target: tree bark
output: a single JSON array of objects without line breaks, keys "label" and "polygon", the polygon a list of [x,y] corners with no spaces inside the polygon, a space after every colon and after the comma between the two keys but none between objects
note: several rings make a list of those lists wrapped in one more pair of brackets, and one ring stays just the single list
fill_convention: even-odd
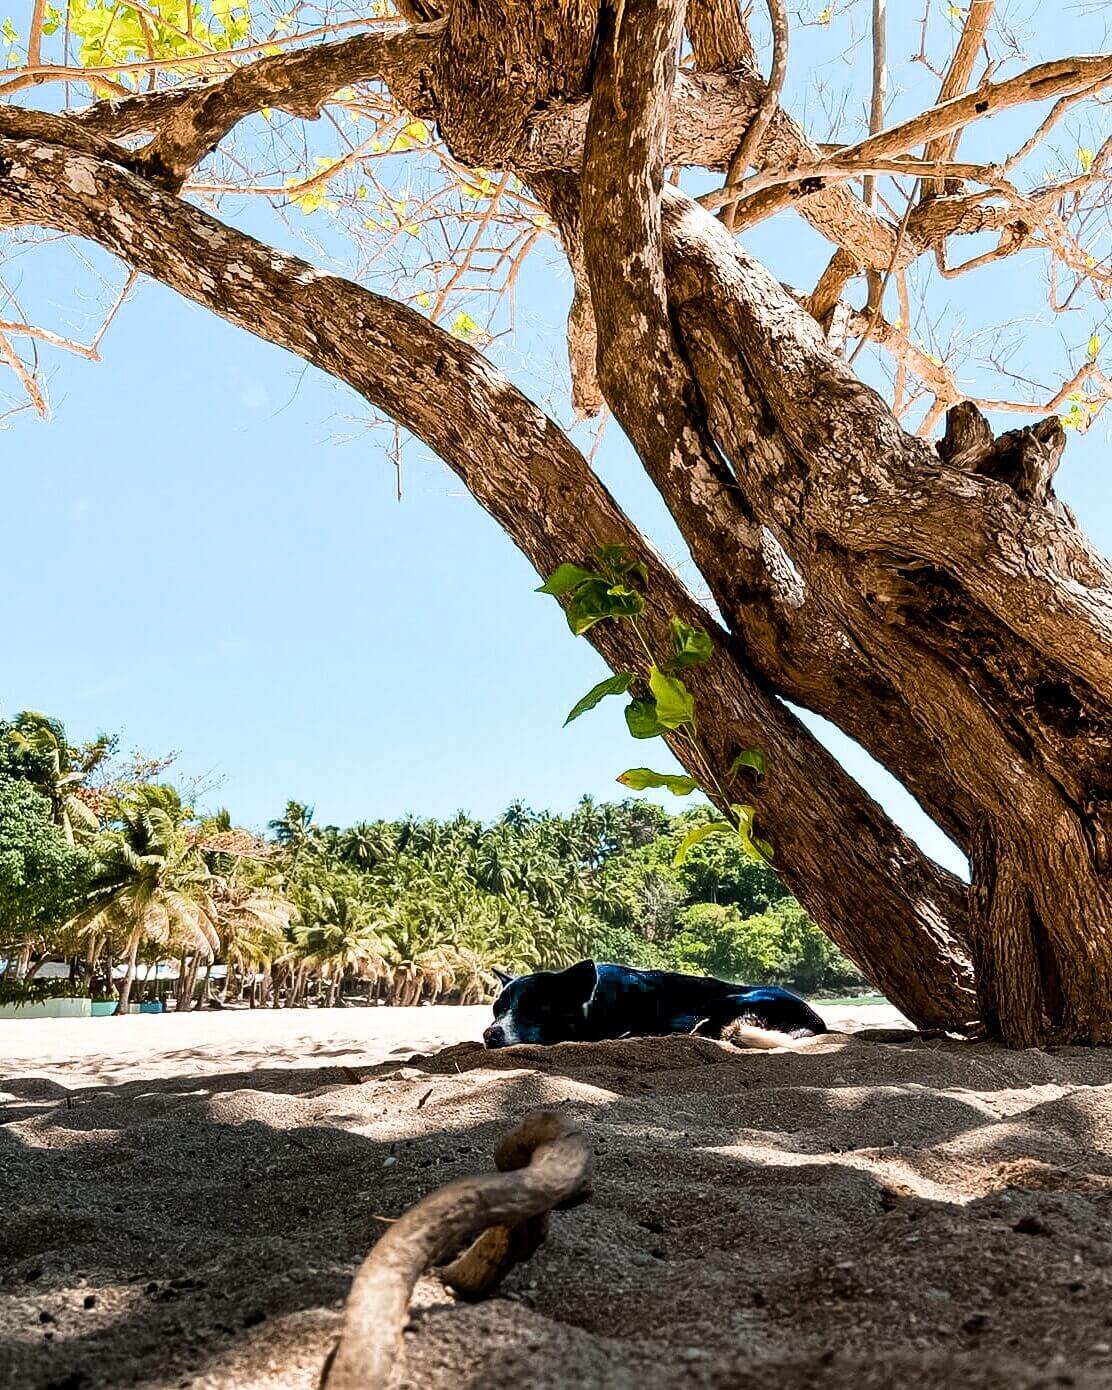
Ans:
[{"label": "tree bark", "polygon": [[118,996],[117,1016],[123,1016],[127,1014],[130,1002],[130,996],[135,976],[137,957],[141,936],[141,932],[137,929],[130,935],[127,945],[127,957],[125,974],[119,987]]}]

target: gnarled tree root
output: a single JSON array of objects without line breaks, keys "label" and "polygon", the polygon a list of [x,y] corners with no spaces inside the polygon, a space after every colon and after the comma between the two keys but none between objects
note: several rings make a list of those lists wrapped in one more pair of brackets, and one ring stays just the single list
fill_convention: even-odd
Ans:
[{"label": "gnarled tree root", "polygon": [[321,1376],[321,1390],[379,1390],[387,1385],[414,1286],[423,1272],[471,1240],[471,1245],[439,1271],[445,1282],[467,1298],[484,1298],[496,1288],[515,1263],[528,1259],[545,1239],[549,1212],[578,1204],[590,1195],[591,1152],[575,1125],[557,1110],[535,1110],[499,1142],[494,1156],[499,1173],[459,1179],[431,1193],[403,1214],[380,1238],[356,1274],[347,1303],[341,1337]]}]

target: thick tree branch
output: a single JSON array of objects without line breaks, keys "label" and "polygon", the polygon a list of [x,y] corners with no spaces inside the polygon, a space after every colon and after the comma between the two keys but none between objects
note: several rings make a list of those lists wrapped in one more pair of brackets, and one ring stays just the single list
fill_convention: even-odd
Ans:
[{"label": "thick tree branch", "polygon": [[[966,923],[965,888],[922,855],[740,661],[728,638],[691,600],[668,569],[654,558],[564,434],[474,350],[405,307],[264,246],[108,162],[39,143],[0,142],[0,226],[34,223],[90,239],[229,321],[286,348],[349,384],[438,452],[543,573],[599,543],[623,543],[646,557],[649,568],[648,632],[664,646],[669,615],[675,613],[712,630],[719,650],[714,662],[693,672],[691,685],[702,707],[715,712],[707,727],[708,751],[724,774],[739,746],[762,746],[772,770],[754,799],[763,823],[777,844],[786,880],[824,926],[898,1003],[908,980],[927,984],[934,1024],[951,1027],[971,1014],[969,976],[957,938]],[[616,670],[639,659],[636,638],[621,625],[602,623],[590,636]],[[841,821],[841,834],[825,833],[834,807]]]},{"label": "thick tree branch", "polygon": [[645,0],[626,0],[620,35],[621,51],[607,34],[600,46],[582,191],[586,263],[598,316],[599,374],[611,406],[660,490],[727,620],[783,694],[846,721],[867,745],[891,757],[887,733],[921,750],[911,782],[934,816],[964,839],[963,800],[918,730],[908,725],[890,698],[878,709],[876,681],[855,664],[852,645],[809,607],[784,576],[790,568],[773,538],[759,527],[742,493],[764,469],[766,490],[790,499],[795,491],[794,466],[757,405],[753,429],[741,425],[742,408],[735,408],[733,441],[742,447],[732,458],[744,487],[729,473],[705,426],[702,402],[684,354],[674,340],[661,259],[661,191],[668,60],[674,51],[667,9]]},{"label": "thick tree branch", "polygon": [[[805,521],[796,498],[781,489],[777,501],[781,524],[828,535],[853,550],[893,549],[897,553],[942,564],[965,590],[1048,658],[1112,696],[1112,573],[1071,524],[1045,508],[1026,505],[999,485],[941,468],[926,442],[905,434],[883,401],[830,350],[817,327],[767,271],[728,238],[720,224],[675,189],[665,189],[666,249],[670,249],[670,280],[681,274],[692,292],[720,305],[725,325],[807,474],[822,486],[805,488]],[[1050,562],[1044,571],[1034,574],[1023,556],[1032,549]]]},{"label": "thick tree branch", "polygon": [[738,0],[691,0],[687,7],[686,27],[698,67],[705,69],[730,69],[742,67],[756,68],[757,58]]},{"label": "thick tree branch", "polygon": [[[441,41],[445,20],[392,33],[372,33],[267,57],[237,69],[230,77],[202,87],[186,89],[180,101],[171,106],[161,104],[157,135],[141,154],[148,173],[176,190],[192,170],[241,120],[268,105],[304,118],[315,118],[326,101],[342,86],[376,77],[386,81],[414,116],[429,113],[427,86],[430,79],[430,59]],[[138,113],[133,105],[128,114]]]}]

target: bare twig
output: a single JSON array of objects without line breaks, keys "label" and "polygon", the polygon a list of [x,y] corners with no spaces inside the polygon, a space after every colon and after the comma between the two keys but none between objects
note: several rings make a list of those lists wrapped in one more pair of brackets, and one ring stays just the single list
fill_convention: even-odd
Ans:
[{"label": "bare twig", "polygon": [[44,396],[33,373],[29,371],[5,334],[0,331],[0,357],[16,374],[39,415],[43,417],[48,415],[48,407]]},{"label": "bare twig", "polygon": [[[983,45],[995,5],[995,0],[972,0],[949,68],[942,82],[938,102],[945,102],[964,93],[970,82],[977,53]],[[924,151],[924,159],[953,159],[960,136],[960,130],[938,139],[929,141]],[[940,190],[940,185],[932,181],[924,180],[920,193],[926,197]]]},{"label": "bare twig", "polygon": [[[347,1303],[341,1339],[321,1378],[321,1390],[380,1390],[390,1378],[413,1287],[423,1271],[476,1235],[475,1244],[444,1271],[450,1283],[478,1297],[493,1290],[516,1260],[528,1258],[543,1237],[543,1222],[550,1211],[585,1201],[590,1189],[590,1148],[566,1116],[551,1110],[535,1111],[499,1143],[495,1157],[500,1173],[462,1178],[435,1191],[407,1211],[383,1233],[357,1273]],[[522,1227],[516,1237],[507,1233]]]},{"label": "bare twig", "polygon": [[875,295],[871,293],[869,297],[869,323],[848,360],[849,366],[853,364],[865,346],[872,334],[874,324],[880,313],[886,289],[897,264],[901,247],[907,228],[913,206],[913,200],[909,194],[890,262],[883,277],[878,284]]},{"label": "bare twig", "polygon": [[[737,189],[762,142],[770,123],[777,111],[786,76],[789,38],[788,19],[784,0],[767,0],[772,30],[773,50],[769,81],[756,112],[729,164],[725,186],[727,190]],[[724,205],[721,216],[728,230],[735,231],[737,200]]]}]

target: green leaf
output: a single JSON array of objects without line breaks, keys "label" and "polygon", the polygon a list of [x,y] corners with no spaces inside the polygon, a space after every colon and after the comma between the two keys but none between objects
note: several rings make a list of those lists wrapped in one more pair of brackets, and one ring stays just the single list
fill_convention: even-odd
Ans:
[{"label": "green leaf", "polygon": [[592,552],[591,557],[596,563],[602,573],[610,578],[612,582],[617,582],[632,575],[639,577],[643,583],[647,583],[648,575],[647,568],[643,561],[631,555],[627,547],[621,543],[596,547]]},{"label": "green leaf", "polygon": [[611,676],[594,686],[573,708],[565,720],[565,727],[580,715],[594,708],[608,695],[623,694],[628,690],[634,678],[634,674],[630,672],[622,672]]},{"label": "green leaf", "polygon": [[685,796],[698,789],[698,783],[688,775],[664,774],[658,773],[646,768],[634,768],[626,771],[617,778],[618,782],[636,791],[661,788],[666,788],[677,796]]},{"label": "green leaf", "polygon": [[598,577],[579,566],[568,563],[560,565],[535,592],[551,595],[560,596],[576,588],[587,580]]},{"label": "green leaf", "polygon": [[627,725],[632,736],[641,739],[659,736],[665,732],[665,726],[659,721],[655,702],[651,700],[634,700],[627,707],[625,713]]},{"label": "green leaf", "polygon": [[667,728],[672,729],[695,722],[694,700],[684,684],[679,678],[667,675],[654,664],[651,668],[649,682],[656,704],[657,720]]},{"label": "green leaf", "polygon": [[730,808],[738,818],[737,833],[746,851],[752,858],[771,863],[773,856],[772,846],[765,840],[753,835],[753,825],[756,814],[755,808],[749,804],[735,805]]},{"label": "green leaf", "polygon": [[758,777],[764,777],[767,773],[768,762],[765,754],[762,750],[755,748],[746,748],[741,751],[733,761],[729,770],[730,775],[735,775],[741,768],[748,768],[755,772]]},{"label": "green leaf", "polygon": [[607,618],[633,617],[643,611],[644,602],[640,594],[622,585],[608,586],[605,580],[590,578],[577,586],[573,600],[567,612],[567,619],[572,631],[579,635],[586,631],[597,622]]},{"label": "green leaf", "polygon": [[464,341],[483,341],[487,336],[476,321],[466,312],[460,311],[456,316],[451,325],[449,331],[455,337]]},{"label": "green leaf", "polygon": [[679,867],[684,863],[691,849],[705,839],[712,835],[722,833],[733,833],[734,827],[726,820],[715,820],[695,827],[689,831],[679,845],[673,860],[673,867]]},{"label": "green leaf", "polygon": [[1096,362],[1100,352],[1102,341],[1100,335],[1094,332],[1088,341],[1087,348],[1087,358],[1089,362]]},{"label": "green leaf", "polygon": [[691,665],[700,664],[709,660],[713,653],[713,645],[709,634],[703,629],[691,626],[673,616],[670,621],[672,652],[672,656],[668,664],[670,670],[679,670]]}]

